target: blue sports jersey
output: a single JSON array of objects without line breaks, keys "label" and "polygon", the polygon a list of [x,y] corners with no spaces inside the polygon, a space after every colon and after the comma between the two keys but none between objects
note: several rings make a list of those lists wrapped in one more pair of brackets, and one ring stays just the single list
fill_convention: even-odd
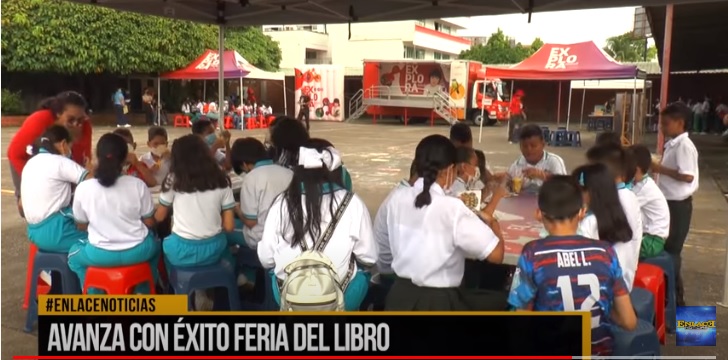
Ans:
[{"label": "blue sports jersey", "polygon": [[615,297],[629,294],[622,277],[622,271],[615,253],[610,243],[586,238],[578,235],[562,237],[551,236],[526,244],[521,254],[508,301],[510,305],[520,309],[532,309],[536,311],[590,311],[592,318],[592,355],[611,355],[613,345],[609,322],[610,309]]}]

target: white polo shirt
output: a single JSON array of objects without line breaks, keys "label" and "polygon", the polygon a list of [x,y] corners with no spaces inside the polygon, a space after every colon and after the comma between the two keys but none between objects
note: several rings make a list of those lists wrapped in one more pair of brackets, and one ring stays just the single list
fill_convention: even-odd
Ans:
[{"label": "white polo shirt", "polygon": [[[340,281],[349,271],[352,255],[361,263],[374,266],[377,256],[377,245],[373,238],[371,220],[365,204],[358,196],[354,195],[344,212],[323,252],[332,262]],[[289,221],[290,212],[283,197],[278,197],[269,210],[264,229],[263,237],[257,248],[259,259],[264,268],[273,268],[276,275],[279,279],[284,280],[286,276],[284,270],[302,251],[300,246],[292,247],[289,241],[293,235],[293,228]],[[332,219],[332,215],[329,206],[333,195],[335,203],[333,213],[346,195],[346,190],[338,190],[331,194],[324,194],[321,203],[321,233],[325,232]],[[304,239],[309,249],[313,246],[313,240],[308,233]],[[356,274],[351,273],[351,279]]]},{"label": "white polo shirt", "polygon": [[244,225],[243,232],[246,244],[252,249],[256,249],[263,236],[263,232],[267,215],[271,206],[278,196],[288,188],[292,180],[293,172],[289,169],[273,163],[271,160],[257,162],[254,168],[246,175],[242,185],[240,193],[241,209],[244,217],[251,220],[257,220],[257,223],[252,229]]},{"label": "white polo shirt", "polygon": [[166,159],[155,160],[151,152],[147,152],[138,159],[143,163],[151,170],[155,165],[158,165],[158,169],[152,173],[158,185],[161,185],[166,177],[170,170],[170,160]]},{"label": "white polo shirt", "polygon": [[[529,164],[523,155],[520,155],[518,159],[508,168],[508,175],[512,178],[523,173],[524,170],[530,168],[536,168],[544,171],[552,175],[566,175],[567,173],[563,159],[556,154],[545,151],[542,157],[536,164]],[[543,184],[543,180],[539,179],[531,179],[523,177],[522,188],[540,188]]]},{"label": "white polo shirt", "polygon": [[88,224],[88,239],[91,244],[102,249],[116,251],[129,249],[141,243],[147,237],[149,230],[141,219],[153,216],[154,212],[153,202],[149,189],[143,181],[133,176],[124,175],[119,177],[114,185],[108,188],[101,185],[97,179],[91,179],[80,183],[76,188],[73,205],[73,214],[76,222]]},{"label": "white polo shirt", "polygon": [[[403,178],[390,192],[380,205],[380,207],[375,217],[373,230],[374,232],[374,237],[378,244],[380,244],[380,240],[388,238],[387,219],[387,205],[391,200],[395,193],[401,189],[411,188],[409,181]],[[385,262],[379,261],[377,263],[378,272],[382,274],[392,274],[393,270],[391,268],[391,253]],[[379,257],[383,256],[380,251]]]},{"label": "white polo shirt", "polygon": [[500,241],[488,226],[458,198],[447,196],[439,185],[433,184],[430,189],[432,201],[430,205],[417,209],[414,200],[423,189],[423,179],[419,179],[412,188],[400,188],[391,193],[391,198],[380,207],[374,226],[376,239],[379,246],[379,258],[377,262],[379,269],[391,269],[400,277],[410,279],[415,285],[423,287],[444,288],[458,287],[462,280],[466,258],[482,260],[488,257]]},{"label": "white polo shirt", "polygon": [[235,203],[231,187],[220,188],[198,192],[188,193],[176,192],[172,185],[169,190],[160,194],[159,199],[160,205],[173,208],[173,219],[172,232],[181,237],[188,240],[205,240],[222,232],[222,212],[234,209]]},{"label": "white polo shirt", "polygon": [[635,194],[639,203],[642,216],[643,233],[658,236],[664,239],[668,238],[670,225],[670,215],[666,199],[658,186],[651,177],[645,177],[643,180],[635,184],[632,190]]},{"label": "white polo shirt", "polygon": [[681,174],[694,176],[693,181],[689,183],[679,181],[663,174],[658,178],[658,184],[667,201],[681,201],[686,199],[693,195],[699,188],[699,176],[698,151],[686,132],[672,139],[665,144],[661,165],[667,168],[675,169]]},{"label": "white polo shirt", "polygon": [[89,174],[84,168],[65,156],[47,153],[39,153],[31,158],[26,164],[22,172],[22,180],[20,190],[25,218],[28,224],[38,224],[53,214],[71,205],[72,193],[72,185],[79,183]]}]

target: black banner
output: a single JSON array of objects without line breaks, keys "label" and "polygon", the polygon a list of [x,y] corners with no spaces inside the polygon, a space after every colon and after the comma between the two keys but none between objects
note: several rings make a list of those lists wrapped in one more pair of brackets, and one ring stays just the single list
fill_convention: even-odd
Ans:
[{"label": "black banner", "polygon": [[361,316],[343,315],[268,315],[235,313],[235,315],[123,316],[40,316],[38,330],[39,356],[66,356],[89,352],[95,355],[245,355],[339,355],[380,356],[384,355],[427,356],[445,355],[454,356],[583,356],[585,352],[583,346],[583,323],[581,315],[535,315],[514,313],[510,315],[372,315]]}]

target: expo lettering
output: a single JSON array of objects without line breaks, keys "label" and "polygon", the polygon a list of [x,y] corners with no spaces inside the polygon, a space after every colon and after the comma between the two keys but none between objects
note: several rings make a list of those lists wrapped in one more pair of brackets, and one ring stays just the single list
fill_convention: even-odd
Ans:
[{"label": "expo lettering", "polygon": [[567,65],[571,65],[577,63],[577,55],[569,55],[570,47],[563,48],[553,47],[550,52],[547,64],[545,66],[546,69],[565,69]]},{"label": "expo lettering", "polygon": [[407,64],[405,67],[405,93],[418,93],[420,86],[417,84],[423,84],[425,80],[425,76],[419,73],[417,67],[419,66],[416,64]]}]

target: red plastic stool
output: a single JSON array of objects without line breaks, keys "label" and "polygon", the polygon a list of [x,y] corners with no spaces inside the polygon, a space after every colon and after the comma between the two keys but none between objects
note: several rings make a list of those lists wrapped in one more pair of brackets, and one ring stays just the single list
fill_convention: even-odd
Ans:
[{"label": "red plastic stool", "polygon": [[259,127],[256,121],[256,118],[251,116],[247,118],[247,129],[254,129],[259,128]]},{"label": "red plastic stool", "polygon": [[655,322],[654,326],[657,332],[661,344],[665,344],[666,325],[665,320],[665,308],[666,286],[664,278],[664,274],[661,268],[654,265],[643,263],[639,263],[636,273],[634,282],[634,286],[645,289],[652,293],[655,300]]},{"label": "red plastic stool", "polygon": [[87,294],[89,287],[105,291],[109,295],[123,295],[134,294],[133,290],[138,285],[144,283],[148,283],[150,288],[150,293],[155,295],[155,284],[150,265],[146,262],[128,266],[107,268],[95,267],[88,267],[82,293]]},{"label": "red plastic stool", "polygon": [[189,127],[190,125],[189,121],[190,123],[189,117],[182,115],[176,115],[174,118],[174,127]]},{"label": "red plastic stool", "polygon": [[226,116],[224,119],[224,128],[227,129],[231,129],[234,127],[233,124],[233,118],[230,116]]},{"label": "red plastic stool", "polygon": [[[35,256],[38,250],[35,244],[31,243],[29,252],[27,269],[26,278],[26,284],[24,296],[23,309],[28,309],[30,296],[31,288],[34,284],[33,273],[33,269]],[[35,286],[37,286],[37,294],[39,295],[43,294],[44,295],[49,293],[51,289],[51,285],[44,282],[41,278],[37,278],[35,282]]]}]

